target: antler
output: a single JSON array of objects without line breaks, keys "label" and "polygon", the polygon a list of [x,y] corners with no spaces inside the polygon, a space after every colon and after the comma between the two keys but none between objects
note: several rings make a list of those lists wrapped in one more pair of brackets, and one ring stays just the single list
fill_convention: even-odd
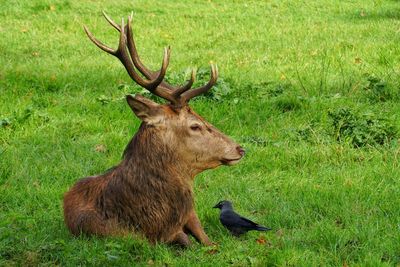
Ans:
[{"label": "antler", "polygon": [[[126,69],[130,77],[138,84],[148,90],[152,93],[171,102],[171,104],[177,107],[181,107],[185,105],[193,98],[208,91],[217,82],[218,72],[216,65],[211,64],[211,76],[209,82],[205,85],[199,88],[191,89],[192,86],[195,80],[195,72],[193,69],[190,80],[180,87],[169,84],[164,81],[165,74],[169,63],[170,53],[170,47],[164,49],[164,55],[162,65],[159,71],[153,71],[147,68],[141,61],[137,52],[136,46],[134,41],[131,24],[132,20],[132,14],[128,17],[128,21],[127,25],[124,25],[124,20],[121,21],[121,26],[116,23],[103,12],[103,14],[106,19],[116,30],[120,32],[119,44],[117,49],[115,50],[105,45],[93,36],[86,26],[84,26],[84,30],[92,42],[102,50],[118,58],[122,63]],[[146,79],[143,78],[136,72],[135,67],[143,75]]]}]

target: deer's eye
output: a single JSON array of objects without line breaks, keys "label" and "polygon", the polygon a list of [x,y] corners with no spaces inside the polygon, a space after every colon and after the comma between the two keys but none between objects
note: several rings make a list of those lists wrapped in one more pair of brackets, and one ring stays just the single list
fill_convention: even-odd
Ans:
[{"label": "deer's eye", "polygon": [[201,126],[198,124],[194,124],[190,126],[190,129],[193,131],[201,131]]}]

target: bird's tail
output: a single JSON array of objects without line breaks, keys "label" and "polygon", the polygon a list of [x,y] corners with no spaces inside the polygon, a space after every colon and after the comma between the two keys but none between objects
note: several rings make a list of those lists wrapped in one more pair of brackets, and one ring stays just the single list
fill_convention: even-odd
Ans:
[{"label": "bird's tail", "polygon": [[267,231],[272,230],[272,228],[268,228],[260,225],[257,225],[256,228],[256,230],[261,231]]}]

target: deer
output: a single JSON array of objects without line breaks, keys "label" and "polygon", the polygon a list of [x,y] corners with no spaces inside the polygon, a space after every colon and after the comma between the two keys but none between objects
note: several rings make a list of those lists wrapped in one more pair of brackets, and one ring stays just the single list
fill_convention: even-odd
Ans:
[{"label": "deer", "polygon": [[218,68],[212,63],[210,79],[204,86],[192,88],[195,78],[195,70],[192,71],[190,79],[180,86],[171,85],[164,80],[170,57],[170,48],[165,48],[161,68],[157,71],[152,71],[143,64],[138,54],[132,32],[132,13],[128,18],[126,26],[123,18],[120,25],[113,21],[107,14],[103,12],[105,18],[111,26],[119,32],[119,41],[118,48],[114,50],[95,38],[85,25],[84,30],[91,41],[102,50],[118,58],[121,62],[132,80],[152,94],[165,100],[166,104],[159,104],[139,94],[126,96],[127,103],[141,123],[137,131],[124,150],[121,162],[103,174],[84,178],[76,182],[69,191],[65,193],[63,201],[64,217],[66,226],[73,235],[116,236],[124,236],[136,234],[146,239],[152,244],[158,243],[175,244],[186,247],[192,244],[189,236],[193,236],[200,244],[208,246],[213,244],[205,232],[195,210],[193,186],[195,176],[205,170],[224,165],[231,166],[239,162],[245,154],[244,149],[200,116],[188,105],[189,100],[208,91],[215,85],[218,75]]}]

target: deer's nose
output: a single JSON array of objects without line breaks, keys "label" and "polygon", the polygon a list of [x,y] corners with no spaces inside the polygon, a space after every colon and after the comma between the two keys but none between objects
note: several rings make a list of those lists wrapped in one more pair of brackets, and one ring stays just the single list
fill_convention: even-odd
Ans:
[{"label": "deer's nose", "polygon": [[245,155],[245,151],[241,146],[237,146],[236,149],[239,154],[243,157]]}]

